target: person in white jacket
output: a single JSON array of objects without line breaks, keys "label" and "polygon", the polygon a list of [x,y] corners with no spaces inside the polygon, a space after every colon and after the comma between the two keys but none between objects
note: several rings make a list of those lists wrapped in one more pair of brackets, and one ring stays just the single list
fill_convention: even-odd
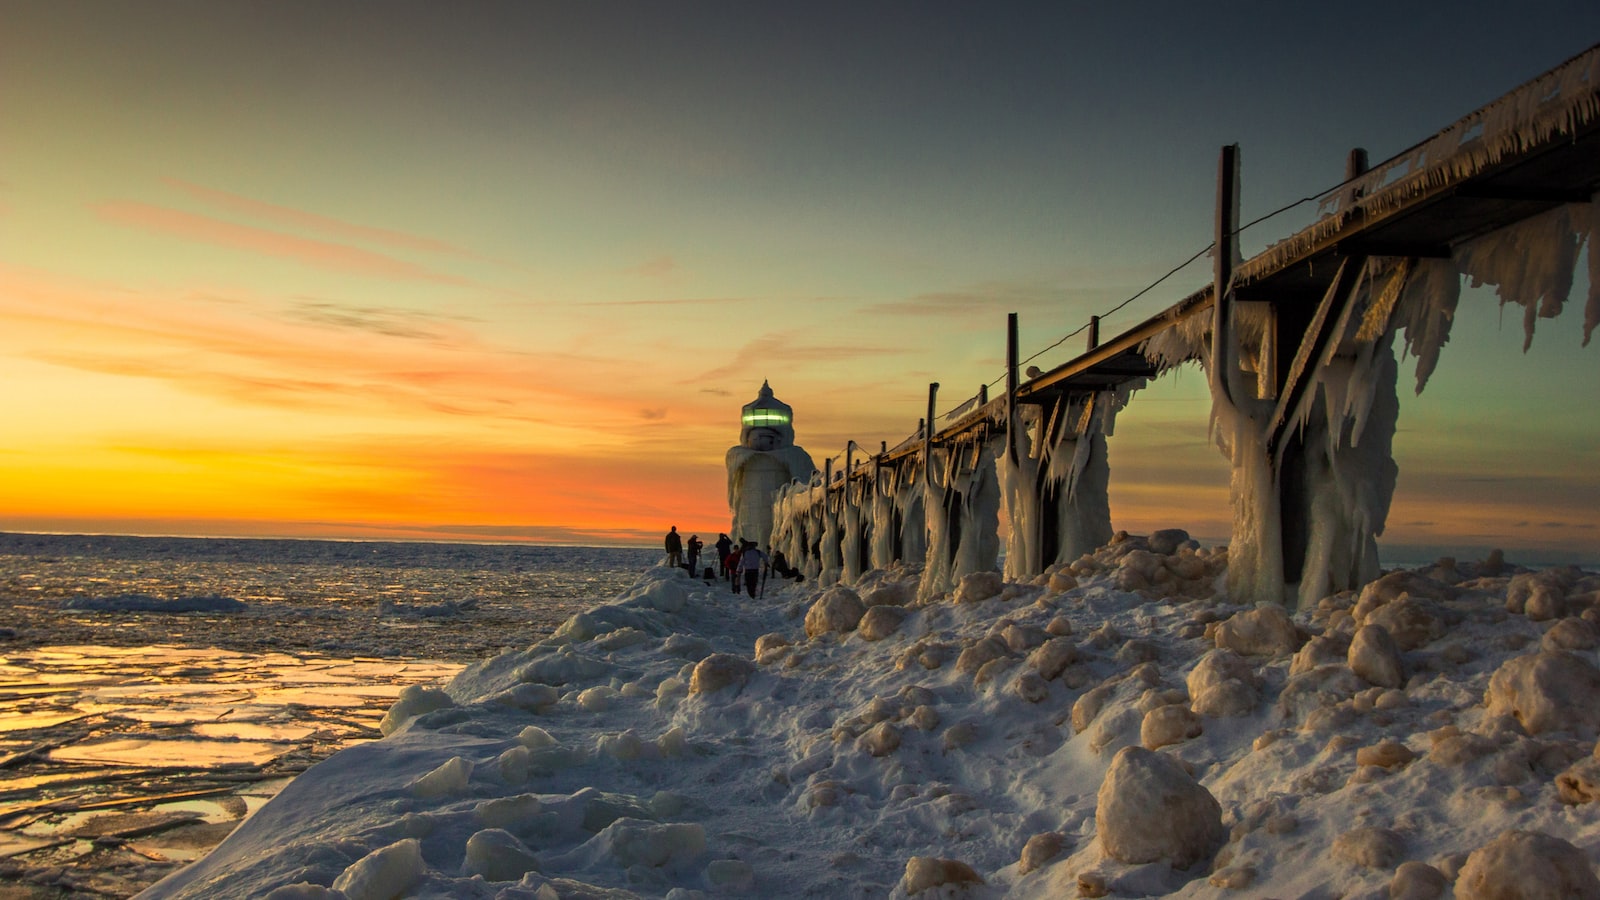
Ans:
[{"label": "person in white jacket", "polygon": [[738,565],[748,595],[753,599],[755,598],[763,566],[766,560],[765,555],[754,542],[746,541],[740,553]]}]

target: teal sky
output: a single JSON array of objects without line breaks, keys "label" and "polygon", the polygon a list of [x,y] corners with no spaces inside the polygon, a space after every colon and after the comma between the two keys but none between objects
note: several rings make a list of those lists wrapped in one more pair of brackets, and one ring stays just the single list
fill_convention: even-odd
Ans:
[{"label": "teal sky", "polygon": [[[0,377],[14,387],[0,403],[0,528],[643,540],[670,517],[692,532],[723,528],[721,452],[737,439],[737,412],[766,378],[796,410],[799,438],[819,459],[857,442],[896,441],[914,428],[931,380],[952,404],[1000,374],[1006,312],[1020,313],[1026,356],[1143,287],[1210,241],[1217,148],[1241,144],[1245,220],[1334,185],[1353,145],[1383,160],[1600,40],[1600,6],[1591,3],[1105,4],[973,4],[0,2]],[[1403,400],[1393,540],[1441,547],[1526,546],[1591,557],[1600,525],[1596,415],[1571,400],[1596,394],[1599,350],[1579,348],[1581,313],[1544,323],[1525,357],[1516,314],[1501,327],[1492,294],[1466,296],[1458,330],[1426,395]],[[1147,390],[1122,419],[1113,449],[1113,519],[1134,531],[1173,523],[1214,534],[1222,457],[1205,443],[1203,383],[1193,372]],[[1203,260],[1106,323],[1111,330],[1146,317],[1206,282]],[[1247,254],[1309,222],[1304,207],[1246,233]],[[1077,338],[1039,362],[1064,361]]]}]

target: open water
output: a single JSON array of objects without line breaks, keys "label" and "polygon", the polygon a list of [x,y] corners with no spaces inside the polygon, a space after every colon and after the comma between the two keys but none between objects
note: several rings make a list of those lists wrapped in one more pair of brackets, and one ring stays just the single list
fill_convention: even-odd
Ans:
[{"label": "open water", "polygon": [[534,643],[573,613],[619,593],[661,555],[658,551],[626,548],[13,534],[0,532],[0,900],[130,895],[211,848],[296,773],[344,746],[378,737],[377,723],[400,690],[409,684],[442,682],[474,659]]}]

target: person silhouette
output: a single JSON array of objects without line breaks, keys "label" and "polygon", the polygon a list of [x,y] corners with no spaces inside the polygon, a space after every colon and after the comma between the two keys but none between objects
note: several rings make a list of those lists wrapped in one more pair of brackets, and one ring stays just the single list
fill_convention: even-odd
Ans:
[{"label": "person silhouette", "polygon": [[668,566],[677,567],[681,566],[681,556],[683,547],[681,536],[677,533],[676,526],[672,526],[665,538],[664,544],[668,559]]}]

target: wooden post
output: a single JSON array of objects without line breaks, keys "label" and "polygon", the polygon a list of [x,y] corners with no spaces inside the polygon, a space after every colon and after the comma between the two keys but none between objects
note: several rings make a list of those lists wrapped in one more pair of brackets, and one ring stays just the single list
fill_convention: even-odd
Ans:
[{"label": "wooden post", "polygon": [[[1345,176],[1346,181],[1352,181],[1369,171],[1369,165],[1367,151],[1363,148],[1352,148],[1348,155]],[[1352,186],[1346,197],[1346,203],[1352,205],[1361,199],[1362,193],[1359,188]]]},{"label": "wooden post", "polygon": [[829,494],[831,489],[832,471],[832,458],[825,459],[824,473],[823,510],[825,516],[828,508]]},{"label": "wooden post", "polygon": [[1093,351],[1099,346],[1100,340],[1099,336],[1100,316],[1096,315],[1091,317],[1088,328],[1087,347],[1087,351]]},{"label": "wooden post", "polygon": [[847,442],[844,482],[843,489],[843,497],[842,504],[846,509],[850,504],[850,490],[851,478],[853,474],[853,452],[855,448],[855,442],[851,440]]},{"label": "wooden post", "polygon": [[1008,313],[1007,332],[1006,402],[1005,411],[1007,426],[1007,451],[1009,460],[1014,464],[1017,462],[1015,409],[1019,382],[1018,373],[1019,358],[1018,313]]},{"label": "wooden post", "polygon": [[1239,148],[1237,144],[1223,146],[1219,159],[1214,250],[1214,313],[1210,355],[1210,373],[1213,391],[1219,392],[1229,405],[1233,405],[1232,381],[1235,376],[1236,362],[1231,356],[1226,336],[1231,328],[1231,282],[1238,239],[1239,192],[1238,188]]},{"label": "wooden post", "polygon": [[924,432],[924,468],[925,484],[931,483],[932,461],[932,453],[934,436],[935,406],[939,383],[935,382],[929,385],[928,401]]},{"label": "wooden post", "polygon": [[978,393],[978,406],[981,407],[986,405],[989,399],[988,394],[988,384],[984,384],[980,386]]}]

